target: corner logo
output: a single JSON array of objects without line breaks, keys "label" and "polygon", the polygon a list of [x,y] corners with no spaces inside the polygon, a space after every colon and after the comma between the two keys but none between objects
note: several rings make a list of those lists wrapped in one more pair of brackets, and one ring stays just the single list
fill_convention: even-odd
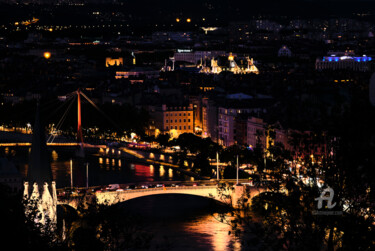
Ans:
[{"label": "corner logo", "polygon": [[[324,189],[321,194],[320,197],[314,199],[317,201],[318,201],[318,209],[321,209],[322,207],[323,201],[326,200],[327,202],[327,208],[329,209],[333,209],[331,208],[335,207],[336,203],[332,204],[332,202],[334,195],[334,190],[332,188],[328,187],[329,188]],[[330,195],[326,196],[327,192]]]},{"label": "corner logo", "polygon": [[[323,190],[320,196],[320,197],[315,198],[315,201],[318,201],[317,209],[322,209],[323,205],[323,201],[327,201],[327,208],[330,209],[334,208],[336,205],[336,203],[332,203],[334,196],[334,191],[332,188],[328,187]],[[342,215],[342,211],[332,211],[329,210],[325,211],[312,211],[313,215]]]}]

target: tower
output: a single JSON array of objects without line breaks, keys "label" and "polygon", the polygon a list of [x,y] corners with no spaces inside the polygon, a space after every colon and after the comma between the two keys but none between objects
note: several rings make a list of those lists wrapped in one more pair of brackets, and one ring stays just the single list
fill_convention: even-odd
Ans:
[{"label": "tower", "polygon": [[54,180],[53,182],[52,171],[49,162],[44,129],[40,120],[39,103],[37,106],[36,117],[33,132],[31,153],[31,157],[27,174],[26,180],[24,183],[24,198],[27,200],[36,201],[37,213],[42,217],[37,221],[40,223],[46,223],[46,217],[48,217],[52,223],[56,223],[57,220],[56,215],[57,202],[56,185]]}]

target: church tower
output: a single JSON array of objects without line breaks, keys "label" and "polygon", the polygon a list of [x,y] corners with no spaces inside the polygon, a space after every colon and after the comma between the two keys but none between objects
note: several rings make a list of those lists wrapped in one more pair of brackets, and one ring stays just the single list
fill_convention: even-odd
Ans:
[{"label": "church tower", "polygon": [[27,200],[37,201],[37,206],[41,219],[39,222],[44,224],[47,216],[53,224],[57,221],[56,215],[57,202],[56,185],[54,180],[53,182],[52,172],[49,161],[49,158],[47,150],[44,127],[42,125],[40,118],[39,103],[37,106],[36,117],[33,131],[31,155],[26,181],[24,183],[24,198]]}]

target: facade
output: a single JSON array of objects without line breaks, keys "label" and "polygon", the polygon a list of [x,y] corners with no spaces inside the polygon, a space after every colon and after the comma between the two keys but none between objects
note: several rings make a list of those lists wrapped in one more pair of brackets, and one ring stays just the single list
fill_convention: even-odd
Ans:
[{"label": "facade", "polygon": [[223,51],[196,51],[194,52],[190,50],[178,50],[174,55],[174,59],[177,61],[182,61],[189,62],[194,64],[198,64],[199,62],[204,60],[209,59],[215,58],[219,56],[223,56],[228,55]]},{"label": "facade", "polygon": [[236,124],[236,117],[239,115],[244,114],[248,114],[253,110],[249,108],[233,108],[219,107],[218,110],[218,134],[219,140],[218,138],[219,144],[226,146],[230,146],[236,143],[238,143],[238,138],[241,137],[240,141],[243,141],[243,135],[239,136],[241,135],[237,132],[237,127],[238,121]]},{"label": "facade", "polygon": [[361,56],[356,56],[346,53],[341,53],[339,54],[333,54],[330,56],[324,57],[321,59],[317,59],[315,65],[316,70],[348,70],[365,72],[370,70],[370,62],[372,61],[372,57],[369,57],[365,55]]},{"label": "facade", "polygon": [[248,145],[253,148],[257,146],[257,142],[258,142],[263,146],[261,147],[266,147],[266,143],[265,130],[267,125],[266,124],[263,120],[263,119],[252,117],[248,117],[247,122],[247,145]]},{"label": "facade", "polygon": [[205,137],[210,137],[213,141],[217,142],[218,138],[218,110],[216,105],[215,102],[207,98],[203,98],[202,101],[202,136]]},{"label": "facade", "polygon": [[169,133],[173,137],[177,137],[183,133],[194,133],[194,118],[193,105],[191,104],[184,106],[168,106],[164,104],[160,107],[156,108],[154,115],[155,123],[155,127],[160,130],[161,133]]},{"label": "facade", "polygon": [[259,70],[257,68],[254,64],[254,62],[252,58],[246,57],[244,61],[244,59],[238,59],[234,54],[230,53],[228,57],[211,58],[209,66],[205,63],[198,66],[200,69],[200,73],[213,74],[218,74],[224,71],[228,71],[233,73],[236,74],[248,74],[250,73],[259,74]]},{"label": "facade", "polygon": [[123,59],[122,57],[118,58],[113,58],[107,57],[106,60],[106,64],[105,62],[106,67],[121,66],[123,66],[124,62],[123,64]]},{"label": "facade", "polygon": [[135,78],[143,76],[148,79],[157,78],[160,76],[160,72],[159,71],[147,68],[135,67],[137,68],[130,69],[126,71],[116,71],[115,79],[120,79],[124,78],[127,79],[133,77]]}]

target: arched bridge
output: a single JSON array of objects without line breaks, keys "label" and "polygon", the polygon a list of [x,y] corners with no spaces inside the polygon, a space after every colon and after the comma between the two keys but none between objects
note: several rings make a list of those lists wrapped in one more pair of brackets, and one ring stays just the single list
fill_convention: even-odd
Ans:
[{"label": "arched bridge", "polygon": [[[98,203],[101,204],[112,205],[133,199],[146,196],[165,194],[185,194],[210,198],[225,203],[232,203],[233,206],[236,206],[240,198],[243,197],[252,198],[265,190],[263,188],[259,188],[241,185],[232,187],[235,189],[220,190],[217,186],[192,186],[170,187],[164,187],[144,189],[139,189],[119,191],[114,191],[100,192],[85,198],[89,200],[96,197]],[[76,209],[82,197],[70,197],[70,198],[59,200],[57,204],[68,204]]]}]

